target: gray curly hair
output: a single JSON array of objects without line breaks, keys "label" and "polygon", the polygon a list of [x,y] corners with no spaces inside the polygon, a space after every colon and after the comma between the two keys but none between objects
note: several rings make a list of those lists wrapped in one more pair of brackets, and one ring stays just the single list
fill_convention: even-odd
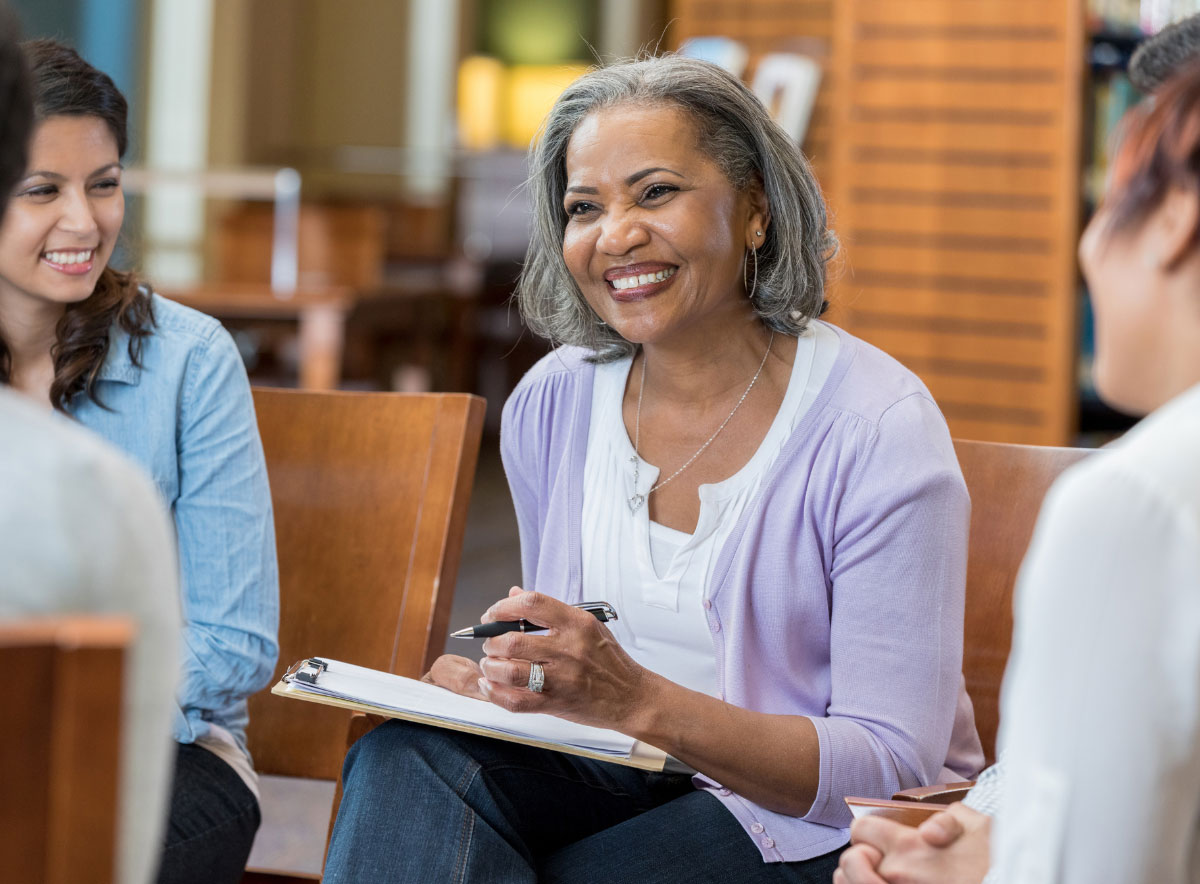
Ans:
[{"label": "gray curly hair", "polygon": [[738,190],[760,180],[768,202],[770,221],[763,244],[757,250],[758,278],[752,305],[767,327],[795,336],[825,309],[826,265],[837,252],[837,238],[828,227],[825,202],[809,164],[798,146],[770,117],[765,107],[743,83],[712,63],[675,55],[665,55],[596,68],[578,79],[561,94],[544,122],[533,152],[530,179],[534,227],[515,297],[527,326],[553,343],[579,346],[593,351],[593,361],[608,362],[633,354],[635,346],[601,322],[584,297],[567,268],[562,251],[567,216],[562,203],[567,183],[566,158],[568,143],[577,126],[592,112],[622,104],[675,105],[690,115],[697,125],[697,143]]},{"label": "gray curly hair", "polygon": [[1178,21],[1148,39],[1137,48],[1130,60],[1128,70],[1129,77],[1137,89],[1146,94],[1156,91],[1163,83],[1200,57],[1200,13]]}]

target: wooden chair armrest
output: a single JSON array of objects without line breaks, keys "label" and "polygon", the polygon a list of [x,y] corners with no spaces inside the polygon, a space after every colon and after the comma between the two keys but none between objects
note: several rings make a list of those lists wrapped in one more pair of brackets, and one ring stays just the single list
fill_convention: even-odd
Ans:
[{"label": "wooden chair armrest", "polygon": [[926,802],[851,797],[847,796],[843,799],[856,819],[865,816],[879,816],[912,827],[918,826],[927,818],[944,809],[942,805]]},{"label": "wooden chair armrest", "polygon": [[382,716],[358,712],[351,715],[347,730],[346,749],[348,750],[361,738],[388,719]]},{"label": "wooden chair armrest", "polygon": [[892,796],[893,800],[915,802],[926,802],[937,805],[948,805],[963,800],[970,789],[976,784],[972,781],[966,781],[944,784],[937,784],[903,790],[896,793]]}]

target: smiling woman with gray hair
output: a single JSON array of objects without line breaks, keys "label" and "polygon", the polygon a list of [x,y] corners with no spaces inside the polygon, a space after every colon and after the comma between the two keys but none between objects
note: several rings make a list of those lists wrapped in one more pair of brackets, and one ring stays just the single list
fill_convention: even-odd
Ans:
[{"label": "smiling woman with gray hair", "polygon": [[[501,445],[520,528],[524,582],[484,613],[484,621],[526,619],[547,630],[488,638],[481,662],[450,655],[438,659],[426,680],[488,703],[614,729],[663,749],[696,775],[657,774],[397,721],[378,727],[351,750],[326,875],[327,881],[829,881],[847,836],[846,794],[875,795],[976,772],[983,757],[960,675],[968,500],[944,420],[921,382],[891,358],[818,318],[824,306],[825,267],[835,245],[819,189],[801,152],[741,83],[713,65],[674,56],[601,67],[569,86],[552,109],[532,157],[535,230],[517,298],[529,326],[559,346],[524,377],[505,406]],[[610,602],[621,618],[606,625],[571,604],[587,599]]]},{"label": "smiling woman with gray hair", "polygon": [[602,361],[633,355],[636,346],[606,324],[599,323],[563,259],[563,195],[567,187],[566,158],[572,135],[583,120],[596,109],[624,103],[665,104],[687,110],[703,150],[737,192],[762,189],[771,219],[753,249],[753,308],[766,327],[794,336],[824,310],[825,267],[837,248],[837,239],[826,225],[826,205],[806,159],[788,135],[771,121],[760,101],[718,67],[682,57],[670,57],[645,67],[636,64],[609,67],[579,80],[562,95],[545,125],[535,153],[531,186],[535,225],[527,262],[518,295],[523,317],[533,330],[556,343],[583,347],[598,353]]}]

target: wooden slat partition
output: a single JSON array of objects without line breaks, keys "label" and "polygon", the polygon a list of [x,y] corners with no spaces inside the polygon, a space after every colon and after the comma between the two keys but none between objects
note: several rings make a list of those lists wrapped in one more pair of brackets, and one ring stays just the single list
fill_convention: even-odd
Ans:
[{"label": "wooden slat partition", "polygon": [[831,320],[888,351],[921,375],[945,412],[955,436],[996,441],[1062,445],[1070,438],[1075,422],[1075,246],[1078,224],[1078,167],[1084,27],[1082,0],[839,0],[834,6],[832,188],[827,188],[846,264],[833,290]]},{"label": "wooden slat partition", "polygon": [[[831,51],[834,0],[674,0],[671,4],[671,43],[675,49],[690,37],[723,36],[737,40],[748,48],[750,59],[744,79],[751,83],[757,62],[767,53],[792,51],[814,56],[814,48]],[[827,189],[832,185],[830,156],[833,136],[833,73],[826,58],[817,60],[825,64],[822,81],[804,144],[805,149],[823,186]]]}]

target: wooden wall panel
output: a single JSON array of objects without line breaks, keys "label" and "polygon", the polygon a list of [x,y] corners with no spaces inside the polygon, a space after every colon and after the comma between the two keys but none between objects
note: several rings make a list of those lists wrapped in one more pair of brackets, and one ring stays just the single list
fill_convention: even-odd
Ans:
[{"label": "wooden wall panel", "polygon": [[869,36],[879,32],[912,35],[935,35],[958,39],[993,39],[997,33],[1007,39],[1025,40],[1037,37],[1050,40],[1060,33],[1064,3],[1059,0],[899,0],[839,0],[839,5],[854,6],[854,24],[863,26]]},{"label": "wooden wall panel", "polygon": [[674,45],[692,36],[723,35],[742,41],[751,51],[751,69],[762,53],[792,48],[806,37],[824,41],[831,47],[826,74],[806,146],[831,205],[833,221],[843,243],[842,264],[834,273],[830,319],[888,351],[923,376],[959,436],[999,441],[1065,445],[1075,426],[1075,264],[1084,13],[1080,0],[677,0],[671,7]]},{"label": "wooden wall panel", "polygon": [[844,267],[833,289],[831,319],[894,355],[921,375],[944,411],[956,436],[1010,442],[1067,444],[1074,430],[1077,206],[1084,18],[1081,0],[838,0],[834,9],[833,77],[835,84],[830,201],[844,248]]},{"label": "wooden wall panel", "polygon": [[[839,0],[673,0],[670,7],[672,47],[677,48],[689,37],[724,36],[737,40],[748,48],[750,60],[745,76],[749,83],[760,58],[771,51],[794,51],[811,56],[825,65],[824,75],[805,141],[804,148],[823,187],[828,191],[832,185],[831,154],[833,135],[833,76],[829,61],[833,30],[833,8]],[[826,58],[816,57],[821,52]]]},{"label": "wooden wall panel", "polygon": [[[956,251],[916,245],[908,249],[858,246],[853,257],[853,273],[855,282],[877,289],[907,290],[899,297],[908,302],[921,295],[988,296],[1006,295],[1033,298],[1047,298],[1052,289],[1042,276],[1055,268],[1049,256],[1022,255],[1018,262],[1006,252]],[[979,308],[985,310],[986,301],[975,301]],[[913,230],[915,240],[923,231]]]},{"label": "wooden wall panel", "polygon": [[[838,119],[838,138],[851,145],[850,150],[859,155],[882,151],[904,151],[906,155],[930,163],[984,161],[989,155],[999,151],[1010,154],[1022,151],[1056,158],[1061,146],[1061,135],[1053,125],[1055,117],[1054,111],[985,111],[973,108],[931,108],[919,109],[908,106],[888,108],[868,108],[853,105]],[[998,146],[996,126],[1007,127],[1006,135],[1016,131],[1020,137]]]}]

